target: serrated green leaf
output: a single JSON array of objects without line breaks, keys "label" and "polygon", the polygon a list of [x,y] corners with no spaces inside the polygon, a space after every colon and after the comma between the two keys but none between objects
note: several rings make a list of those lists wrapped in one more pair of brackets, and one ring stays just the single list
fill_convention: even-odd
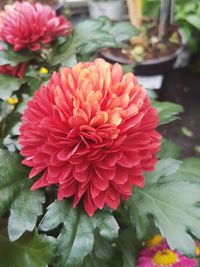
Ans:
[{"label": "serrated green leaf", "polygon": [[11,213],[9,219],[9,228],[8,230],[11,240],[15,240],[21,236],[26,230],[32,231],[35,226],[37,218],[42,212],[42,204],[44,201],[44,197],[42,192],[30,192],[31,183],[28,177],[28,169],[21,164],[21,157],[17,154],[9,152],[5,150],[0,150],[0,217],[7,211],[11,208]]},{"label": "serrated green leaf", "polygon": [[5,100],[6,100],[12,95],[14,91],[17,91],[23,83],[23,80],[20,79],[16,77],[5,75],[0,75],[0,99]]},{"label": "serrated green leaf", "polygon": [[167,182],[174,181],[183,181],[195,183],[199,184],[200,182],[200,158],[196,158],[192,157],[191,158],[187,158],[182,160],[182,163],[176,173],[172,174],[166,178],[163,178],[163,182],[165,182],[165,179],[167,179]]},{"label": "serrated green leaf", "polygon": [[153,100],[152,103],[153,107],[154,107],[158,110],[159,120],[159,125],[161,125],[166,124],[175,120],[178,119],[178,114],[182,112],[183,112],[183,107],[181,105],[169,102],[160,102]]},{"label": "serrated green leaf", "polygon": [[62,223],[63,227],[60,234],[58,238],[58,252],[59,256],[56,262],[56,267],[70,267],[81,266],[85,257],[93,250],[94,242],[94,232],[98,227],[101,236],[108,240],[112,240],[117,237],[118,231],[118,224],[109,212],[101,212],[97,213],[91,218],[87,216],[85,212],[77,208],[75,209],[72,208],[69,202],[65,201],[56,201],[48,207],[47,212],[42,221],[40,225],[40,229],[44,231],[48,231],[55,228]]},{"label": "serrated green leaf", "polygon": [[48,267],[48,264],[50,264],[54,258],[56,254],[56,243],[54,237],[49,237],[45,235],[38,235],[37,233],[31,234],[26,234],[21,238],[17,241],[13,242],[10,241],[6,234],[6,230],[0,232],[0,266],[5,267]]},{"label": "serrated green leaf", "polygon": [[161,148],[158,154],[158,157],[162,159],[166,158],[170,158],[179,159],[181,155],[182,149],[181,147],[180,147],[176,144],[167,139],[164,139],[163,137],[162,141]]},{"label": "serrated green leaf", "polygon": [[17,240],[26,230],[29,231],[33,231],[37,221],[37,217],[42,214],[43,208],[42,206],[45,200],[43,193],[40,191],[25,191],[20,194],[15,200],[12,205],[10,210],[10,214],[8,224],[8,232],[10,240],[13,241]]},{"label": "serrated green leaf", "polygon": [[[200,202],[200,183],[196,180],[198,175],[200,182],[200,172],[195,171],[193,172],[189,167],[190,161],[185,160],[177,171],[170,175],[170,171],[168,172],[169,176],[161,176],[160,179],[155,179],[153,183],[147,183],[144,189],[135,189],[135,193],[130,199],[128,203],[130,210],[133,208],[132,202],[140,210],[141,216],[145,216],[152,215],[155,221],[156,225],[160,230],[161,234],[166,237],[169,244],[172,249],[176,249],[185,254],[190,256],[194,256],[194,242],[191,236],[191,234],[200,239],[200,210],[197,204]],[[195,177],[195,179],[180,177],[184,173],[188,178],[190,171]],[[172,178],[178,176],[177,180]],[[187,172],[187,167],[191,170]],[[193,166],[198,164],[195,162]]]},{"label": "serrated green leaf", "polygon": [[145,173],[145,184],[153,184],[158,182],[160,178],[166,177],[176,172],[180,167],[181,161],[172,159],[163,159],[159,161],[158,162],[155,167],[155,169],[154,171]]}]

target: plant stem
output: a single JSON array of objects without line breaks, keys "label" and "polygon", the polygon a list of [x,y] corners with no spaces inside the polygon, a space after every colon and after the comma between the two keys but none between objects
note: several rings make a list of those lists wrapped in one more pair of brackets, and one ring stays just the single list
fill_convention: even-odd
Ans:
[{"label": "plant stem", "polygon": [[176,1],[172,0],[161,0],[160,16],[159,29],[159,36],[158,36],[160,41],[162,41],[165,35],[166,35],[166,31],[169,24],[173,23],[174,4],[174,2]]}]

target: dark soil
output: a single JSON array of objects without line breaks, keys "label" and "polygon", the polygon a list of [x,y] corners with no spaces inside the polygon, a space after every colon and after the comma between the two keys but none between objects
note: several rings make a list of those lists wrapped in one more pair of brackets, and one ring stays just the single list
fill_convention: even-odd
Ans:
[{"label": "dark soil", "polygon": [[[160,130],[164,137],[168,138],[183,148],[183,157],[194,156],[200,157],[200,140],[200,73],[194,73],[188,69],[178,69],[172,71],[169,75],[164,84],[162,91],[162,100],[174,102],[180,104],[184,107],[184,112],[181,116],[181,119],[167,125],[160,127]],[[187,129],[186,134],[183,128]]]},{"label": "dark soil", "polygon": [[[130,64],[134,62],[140,62],[144,60],[146,61],[151,60],[162,58],[170,56],[175,53],[180,48],[181,44],[181,37],[178,31],[177,26],[173,25],[169,25],[167,29],[165,37],[159,42],[158,35],[158,27],[154,25],[153,27],[149,27],[147,31],[147,35],[142,34],[138,36],[133,37],[128,44],[128,47],[123,49],[119,48],[104,48],[101,52],[104,57],[118,62],[126,64]],[[139,47],[139,52],[138,50]]]}]

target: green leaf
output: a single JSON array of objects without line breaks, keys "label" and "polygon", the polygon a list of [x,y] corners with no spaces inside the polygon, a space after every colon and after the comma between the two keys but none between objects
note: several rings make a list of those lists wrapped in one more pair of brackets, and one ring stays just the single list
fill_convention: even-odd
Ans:
[{"label": "green leaf", "polygon": [[122,67],[124,75],[125,74],[131,72],[133,72],[134,66],[134,64],[129,64],[127,65],[123,65]]},{"label": "green leaf", "polygon": [[36,76],[35,74],[35,77],[27,75],[24,76],[24,81],[28,84],[31,90],[31,92],[28,92],[28,89],[27,92],[28,93],[30,94],[28,95],[33,95],[33,92],[38,89],[39,89],[41,84],[42,84],[42,80],[38,77],[38,75]]},{"label": "green leaf", "polygon": [[59,255],[56,262],[56,267],[70,267],[81,266],[85,257],[93,250],[94,242],[94,232],[98,227],[101,236],[108,240],[112,240],[117,237],[118,233],[118,224],[110,213],[105,212],[101,211],[102,212],[97,213],[91,218],[88,217],[85,212],[82,211],[77,208],[75,209],[72,208],[70,203],[66,201],[56,201],[50,205],[47,212],[42,221],[40,225],[40,229],[44,231],[48,231],[54,229],[62,223],[63,227],[60,234],[58,238],[58,253]]},{"label": "green leaf", "polygon": [[13,241],[17,240],[26,230],[29,231],[33,231],[34,228],[36,224],[38,215],[41,215],[43,210],[42,206],[45,200],[43,193],[39,191],[25,191],[20,194],[15,200],[11,207],[8,225],[8,232],[10,240]]},{"label": "green leaf", "polygon": [[105,264],[107,263],[108,265],[109,260],[112,260],[114,253],[114,246],[113,248],[112,243],[107,240],[100,235],[98,230],[97,230],[94,237],[95,239],[94,248],[94,252],[96,256],[99,260],[103,260]]},{"label": "green leaf", "polygon": [[82,22],[75,26],[73,32],[70,37],[68,37],[67,41],[63,44],[55,48],[51,59],[51,64],[54,65],[59,64],[63,65],[70,66],[75,63],[75,56],[77,52],[77,50],[81,45],[86,44],[90,41],[93,40],[95,34],[97,35],[99,30],[100,30],[103,25],[103,23],[97,20],[87,20],[83,22]]},{"label": "green leaf", "polygon": [[[132,223],[136,229],[137,238],[140,240],[146,240],[149,236],[150,231],[152,231],[151,224],[148,217],[144,216],[143,212],[133,200],[131,203],[131,207],[129,211],[130,215],[130,218]],[[170,159],[166,159],[164,160],[160,160],[155,167],[155,169],[153,172],[149,172],[145,173],[145,181],[146,185],[156,183],[160,178],[167,177],[173,173],[174,173],[180,168],[180,164],[181,162],[176,160]]]},{"label": "green leaf", "polygon": [[0,75],[0,99],[5,100],[7,100],[13,93],[13,92],[18,90],[23,83],[23,81],[16,77],[5,75]]},{"label": "green leaf", "polygon": [[[183,181],[195,183],[199,183],[200,181],[200,158],[196,158],[192,157],[191,158],[187,158],[182,160],[182,163],[176,173],[172,174],[166,178],[168,182],[173,181]],[[165,182],[165,178],[164,177],[163,182]]]},{"label": "green leaf", "polygon": [[73,66],[76,62],[76,58],[77,54],[83,55],[95,53],[94,52],[101,48],[108,47],[123,47],[124,45],[121,41],[125,39],[129,39],[131,37],[136,35],[136,30],[130,23],[126,22],[120,22],[112,26],[111,20],[107,19],[101,17],[100,19],[93,19],[84,21],[75,26],[72,34],[68,38],[65,43],[55,48],[53,52],[52,57],[50,60],[52,65],[60,64],[68,66]]},{"label": "green leaf", "polygon": [[199,16],[195,14],[190,14],[192,15],[187,15],[185,18],[186,21],[199,30],[200,30],[200,17]]},{"label": "green leaf", "polygon": [[169,140],[163,138],[162,141],[161,148],[158,154],[159,158],[163,159],[166,158],[172,158],[176,159],[180,158],[182,150],[182,148],[177,145]]},{"label": "green leaf", "polygon": [[49,237],[45,235],[38,235],[37,233],[31,234],[26,234],[16,242],[11,242],[8,238],[5,232],[1,231],[0,234],[0,264],[2,267],[6,266],[7,267],[47,267],[51,263],[55,256],[56,250],[56,243],[54,237]]},{"label": "green leaf", "polygon": [[28,101],[32,99],[31,98],[28,94],[22,94],[22,100],[18,105],[16,109],[16,112],[20,113],[18,114],[23,114],[24,112]]},{"label": "green leaf", "polygon": [[121,267],[135,267],[136,265],[136,240],[135,233],[132,228],[128,228],[128,229],[120,231],[118,243],[117,245],[121,252],[122,252],[123,258],[123,266]]},{"label": "green leaf", "polygon": [[115,38],[118,42],[125,41],[126,41],[139,34],[139,31],[132,25],[128,22],[124,21],[116,23],[115,23],[113,27],[110,30],[110,32]]},{"label": "green leaf", "polygon": [[198,263],[197,267],[200,267],[200,257],[198,257],[197,261],[198,259]]},{"label": "green leaf", "polygon": [[154,100],[153,102],[152,100],[152,104],[157,110],[158,108],[159,121],[159,125],[167,124],[168,123],[173,121],[177,119],[178,117],[177,115],[182,112],[183,112],[183,107],[181,105],[172,103],[170,102],[159,102]]},{"label": "green leaf", "polygon": [[92,254],[93,255],[88,255],[85,259],[83,265],[80,267],[108,267],[108,265],[105,265],[105,264],[102,260],[97,258],[96,256]]},{"label": "green leaf", "polygon": [[149,237],[150,229],[151,226],[148,217],[143,215],[143,214],[140,210],[135,203],[135,202],[132,201],[131,204],[132,205],[130,211],[130,217],[132,224],[135,228],[136,229],[136,233],[138,240],[142,240],[144,241]]},{"label": "green leaf", "polygon": [[11,66],[15,66],[20,63],[29,61],[30,60],[33,58],[34,58],[34,54],[30,52],[26,51],[27,52],[14,52],[10,45],[0,42],[0,46],[1,45],[6,49],[2,51],[0,51],[0,65],[10,64]]},{"label": "green leaf", "polygon": [[[49,72],[44,74],[41,73],[39,67],[39,66],[35,66],[29,65],[27,68],[25,76],[24,75],[23,79],[28,85],[28,86],[24,92],[30,96],[31,96],[34,94],[35,90],[39,89],[42,84],[49,80],[49,79],[51,75],[51,71],[49,69]],[[44,62],[44,65],[40,65],[46,67],[46,62]]]},{"label": "green leaf", "polygon": [[21,116],[22,115],[17,112],[13,112],[9,114],[8,114],[4,120],[3,121],[2,133],[2,137],[4,137],[8,135],[12,130],[14,126],[18,123],[19,123]]},{"label": "green leaf", "polygon": [[0,149],[0,154],[0,216],[2,216],[10,207],[15,199],[26,186],[27,185],[27,181],[28,173],[26,168],[21,165],[20,159],[22,159],[18,155],[14,153],[10,153],[5,150]]},{"label": "green leaf", "polygon": [[[200,202],[200,172],[197,172],[197,166],[199,162],[189,159],[184,161],[178,170],[172,174],[170,174],[170,163],[168,172],[165,159],[166,170],[161,172],[158,178],[154,179],[153,181],[146,184],[145,188],[141,189],[135,189],[135,192],[128,202],[130,212],[134,208],[133,203],[139,209],[141,216],[148,218],[148,215],[152,215],[156,225],[160,230],[161,234],[166,237],[169,244],[172,249],[176,249],[189,256],[194,256],[194,242],[191,236],[191,234],[200,239],[200,210],[197,204]],[[188,178],[191,172],[194,177],[192,179]],[[196,170],[194,172],[191,168],[195,166]],[[146,180],[151,178],[145,176]],[[193,162],[193,166],[189,167],[192,162]],[[183,173],[186,177],[182,177]],[[153,173],[156,174],[156,169]],[[198,183],[197,180],[197,175],[198,177]]]},{"label": "green leaf", "polygon": [[11,240],[15,240],[21,236],[26,230],[31,231],[34,229],[38,215],[42,214],[42,205],[44,201],[43,193],[39,191],[35,192],[30,192],[31,183],[28,177],[28,169],[24,167],[21,163],[21,157],[15,153],[11,153],[5,150],[0,150],[0,216],[2,216],[6,211],[11,210],[8,227],[9,236]]},{"label": "green leaf", "polygon": [[164,177],[166,177],[172,174],[176,173],[176,172],[180,167],[181,161],[172,159],[168,158],[170,159],[163,159],[159,161],[158,162],[155,167],[155,170],[151,172],[146,172],[145,175],[145,184],[152,184],[156,183],[160,179]]},{"label": "green leaf", "polygon": [[111,214],[107,212],[99,211],[100,212],[96,212],[96,213],[91,220],[92,220],[93,226],[94,229],[98,228],[101,235],[103,237],[108,240],[112,241],[112,240],[117,238],[118,236],[118,231],[119,227],[115,219]]}]

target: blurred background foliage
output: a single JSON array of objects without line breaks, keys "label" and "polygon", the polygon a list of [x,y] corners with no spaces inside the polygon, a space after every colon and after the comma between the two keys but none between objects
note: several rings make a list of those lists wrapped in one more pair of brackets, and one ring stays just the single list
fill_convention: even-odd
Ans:
[{"label": "blurred background foliage", "polygon": [[[200,38],[200,1],[198,0],[194,0],[190,1],[186,0],[176,0],[175,3],[175,10],[174,19],[175,21],[180,27],[183,32],[186,39],[191,52],[197,52],[198,48],[199,48]],[[147,16],[151,17],[155,19],[159,17],[160,0],[143,0],[143,5],[144,15]]]}]

